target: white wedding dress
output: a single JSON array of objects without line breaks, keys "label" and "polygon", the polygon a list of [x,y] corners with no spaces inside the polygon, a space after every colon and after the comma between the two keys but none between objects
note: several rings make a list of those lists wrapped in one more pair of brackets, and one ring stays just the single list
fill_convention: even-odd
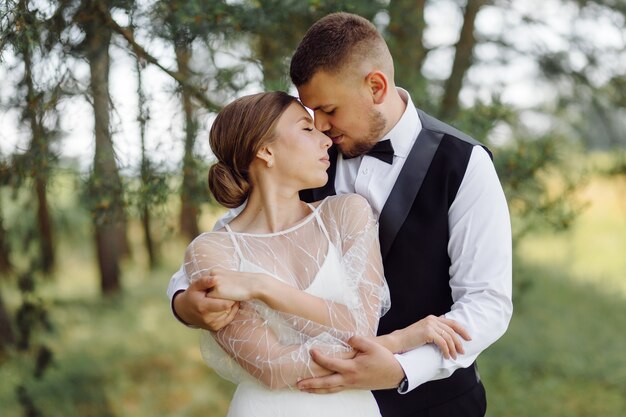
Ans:
[{"label": "white wedding dress", "polygon": [[185,271],[191,282],[215,267],[268,274],[325,301],[330,326],[273,310],[259,301],[244,302],[232,323],[216,333],[203,331],[201,346],[204,359],[220,376],[238,384],[228,412],[228,417],[276,417],[280,416],[317,417],[381,416],[371,391],[361,390],[348,390],[332,394],[311,394],[298,391],[295,385],[298,380],[314,376],[318,371],[308,352],[314,347],[328,355],[335,356],[350,351],[346,341],[353,335],[375,336],[379,318],[390,308],[389,292],[383,274],[376,221],[366,200],[356,194],[328,197],[316,207],[310,206],[312,213],[294,226],[278,233],[262,234],[236,233],[226,226],[224,230],[202,234],[190,244],[185,256]]}]

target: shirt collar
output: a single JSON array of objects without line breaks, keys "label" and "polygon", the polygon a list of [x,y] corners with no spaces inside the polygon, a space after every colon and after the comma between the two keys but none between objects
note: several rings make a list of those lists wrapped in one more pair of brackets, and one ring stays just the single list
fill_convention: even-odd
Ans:
[{"label": "shirt collar", "polygon": [[404,112],[400,119],[396,124],[381,140],[390,139],[394,149],[394,155],[400,157],[406,158],[407,157],[422,126],[416,109],[408,92],[401,88],[397,87],[397,90],[401,97],[406,102],[406,107]]},{"label": "shirt collar", "polygon": [[[394,149],[394,156],[402,158],[406,158],[411,150],[422,127],[421,121],[416,109],[408,92],[400,87],[395,87],[406,105],[404,112],[400,119],[389,132],[379,139],[379,141],[390,139]],[[339,153],[338,159],[339,165],[347,164],[348,166],[358,167],[363,158],[363,155],[354,158],[344,159],[343,154]]]}]

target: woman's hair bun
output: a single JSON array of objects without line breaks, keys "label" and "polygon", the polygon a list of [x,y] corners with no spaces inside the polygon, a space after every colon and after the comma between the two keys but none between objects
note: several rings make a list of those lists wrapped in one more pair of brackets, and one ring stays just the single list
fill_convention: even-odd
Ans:
[{"label": "woman's hair bun", "polygon": [[248,195],[250,187],[249,181],[235,172],[230,167],[219,161],[210,167],[208,177],[208,182],[210,190],[217,202],[226,207],[233,208],[240,206],[246,199]]}]

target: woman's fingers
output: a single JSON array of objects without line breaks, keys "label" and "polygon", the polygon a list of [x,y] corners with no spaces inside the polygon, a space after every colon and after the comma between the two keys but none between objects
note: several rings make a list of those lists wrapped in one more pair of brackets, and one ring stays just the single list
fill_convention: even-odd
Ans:
[{"label": "woman's fingers", "polygon": [[460,337],[466,340],[472,340],[467,330],[455,321],[444,317],[439,317],[436,325],[432,327],[436,334],[433,338],[433,342],[439,347],[446,359],[451,358],[456,359],[458,354],[464,354],[465,352]]},{"label": "woman's fingers", "polygon": [[454,320],[445,318],[444,316],[440,316],[439,319],[444,323],[451,328],[464,339],[470,342],[471,338],[471,337],[468,331],[462,326],[457,322]]},{"label": "woman's fingers", "polygon": [[439,347],[443,354],[446,359],[452,358],[456,359],[456,347],[451,335],[444,327],[439,327],[435,329],[437,333],[435,337],[435,344]]}]

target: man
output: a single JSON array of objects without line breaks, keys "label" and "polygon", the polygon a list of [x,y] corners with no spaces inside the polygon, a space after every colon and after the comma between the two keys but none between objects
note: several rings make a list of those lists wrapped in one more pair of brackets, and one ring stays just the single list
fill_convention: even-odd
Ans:
[{"label": "man", "polygon": [[[367,198],[379,219],[381,248],[386,276],[391,292],[392,308],[380,321],[379,336],[413,325],[418,330],[427,328],[432,317],[444,315],[465,327],[473,339],[463,343],[464,355],[448,358],[432,343],[401,354],[394,354],[371,340],[354,336],[349,342],[358,353],[353,360],[331,359],[312,350],[313,360],[336,373],[325,377],[300,381],[299,388],[310,392],[327,393],[347,388],[373,389],[383,416],[483,416],[486,409],[485,393],[474,362],[478,355],[505,332],[511,316],[511,233],[507,205],[488,151],[475,140],[416,109],[407,92],[394,86],[393,60],[383,39],[371,23],[356,15],[339,13],[326,16],[310,28],[293,56],[290,74],[303,103],[314,111],[315,126],[334,141],[328,184],[321,189],[303,191],[303,199],[318,200],[330,194],[358,193]],[[184,278],[174,275],[169,290],[174,310],[184,322],[213,329],[226,325],[237,310],[237,304],[207,298],[205,281],[198,281],[184,291]]]}]

